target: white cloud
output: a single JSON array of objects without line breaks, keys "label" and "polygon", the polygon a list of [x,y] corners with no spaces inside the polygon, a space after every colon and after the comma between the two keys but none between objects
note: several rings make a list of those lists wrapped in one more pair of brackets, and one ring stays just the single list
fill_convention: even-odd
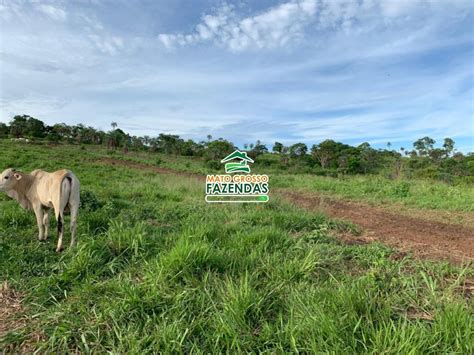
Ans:
[{"label": "white cloud", "polygon": [[43,13],[50,17],[52,19],[58,21],[65,21],[67,17],[66,13],[64,10],[54,6],[45,4],[38,5],[38,9]]},{"label": "white cloud", "polygon": [[7,1],[3,1],[0,5],[0,15],[2,19],[6,21],[11,19],[16,16],[18,17],[22,15],[23,11],[22,12],[22,7],[18,4],[12,1],[6,2]]},{"label": "white cloud", "polygon": [[170,48],[212,40],[227,47],[233,51],[239,51],[251,48],[271,48],[280,47],[297,40],[302,36],[304,27],[312,21],[316,12],[317,0],[294,0],[271,8],[260,14],[240,19],[235,12],[234,7],[226,4],[221,7],[212,15],[207,14],[202,17],[202,21],[196,27],[195,31],[191,34],[160,34],[158,38],[166,48]]},{"label": "white cloud", "polygon": [[15,115],[20,114],[26,114],[42,118],[47,116],[60,110],[67,105],[67,100],[56,97],[53,97],[41,95],[27,95],[26,97],[8,100],[4,98],[0,99],[0,107],[1,117],[3,121],[7,122]]},{"label": "white cloud", "polygon": [[424,2],[417,0],[385,0],[380,3],[382,12],[384,16],[391,17],[396,17],[408,14],[413,11],[418,7],[425,5],[429,5],[429,2],[426,1]]},{"label": "white cloud", "polygon": [[[449,11],[449,4],[434,0],[386,0],[382,1],[368,0],[292,0],[268,9],[260,14],[244,17],[238,15],[233,6],[225,4],[219,8],[212,14],[204,14],[193,32],[187,34],[179,33],[162,33],[157,36],[159,40],[167,49],[207,42],[212,42],[225,47],[235,52],[251,49],[262,49],[277,48],[300,43],[307,32],[316,33],[316,38],[327,36],[327,30],[339,30],[344,33],[355,32],[373,32],[404,21],[412,21],[416,22],[416,18],[429,18],[433,12],[444,12]],[[468,9],[473,8],[467,1],[459,0],[453,6],[458,9]]]},{"label": "white cloud", "polygon": [[92,33],[88,37],[101,52],[106,53],[110,55],[114,55],[118,53],[124,46],[124,42],[122,38],[118,36],[110,36],[102,34],[98,35],[99,34]]}]

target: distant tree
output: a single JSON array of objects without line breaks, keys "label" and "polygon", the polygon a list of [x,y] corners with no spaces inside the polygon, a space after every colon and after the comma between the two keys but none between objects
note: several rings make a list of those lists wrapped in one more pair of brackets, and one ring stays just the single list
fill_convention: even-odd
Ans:
[{"label": "distant tree", "polygon": [[183,141],[181,148],[182,153],[180,154],[187,156],[200,156],[203,154],[205,147],[206,144],[201,143],[197,143],[190,139],[186,140],[188,141]]},{"label": "distant tree", "polygon": [[26,131],[27,136],[34,138],[41,138],[45,136],[46,134],[46,128],[44,122],[40,120],[33,117],[29,117],[27,120],[26,125]]},{"label": "distant tree", "polygon": [[446,151],[444,149],[436,148],[429,151],[429,156],[431,159],[435,164],[439,164],[440,163],[442,158],[446,155]]},{"label": "distant tree", "polygon": [[300,157],[306,155],[308,150],[307,145],[303,143],[296,143],[289,147],[289,153],[291,157]]},{"label": "distant tree", "polygon": [[248,150],[248,144],[246,143],[244,143],[244,150]]},{"label": "distant tree", "polygon": [[454,140],[450,138],[444,138],[444,140],[443,147],[445,152],[445,156],[448,157],[454,152],[454,148],[455,144]]},{"label": "distant tree", "polygon": [[289,164],[289,147],[283,146],[280,154],[281,158],[281,164],[284,166],[288,166]]},{"label": "distant tree", "polygon": [[232,143],[225,140],[220,141],[216,140],[209,143],[205,151],[204,156],[205,160],[209,161],[210,160],[219,161],[234,151],[236,147]]},{"label": "distant tree", "polygon": [[330,153],[327,151],[321,148],[317,144],[313,145],[311,149],[311,153],[313,157],[320,165],[324,170],[327,166],[330,158]]},{"label": "distant tree", "polygon": [[263,144],[262,144],[260,140],[257,140],[257,141],[253,149],[249,152],[249,156],[254,159],[258,156],[264,153],[268,152],[268,151],[267,147]]},{"label": "distant tree", "polygon": [[85,143],[85,138],[84,140],[85,133],[84,135],[85,126],[82,124],[77,124],[79,125],[72,126],[71,129],[72,137],[74,142],[79,144],[81,143]]},{"label": "distant tree", "polygon": [[349,164],[349,160],[347,156],[346,155],[342,155],[338,157],[338,163],[339,171],[341,171],[343,173],[347,173],[348,171]]},{"label": "distant tree", "polygon": [[13,117],[12,121],[10,123],[10,134],[17,138],[22,137],[41,138],[45,136],[47,132],[45,124],[40,120],[35,118],[28,115],[18,115]]},{"label": "distant tree", "polygon": [[62,137],[54,130],[54,126],[47,126],[46,129],[46,139],[50,142],[58,143],[61,139]]},{"label": "distant tree", "polygon": [[99,145],[104,143],[106,138],[106,134],[104,131],[100,130],[95,130],[94,135],[94,144],[99,144]]},{"label": "distant tree", "polygon": [[159,151],[168,154],[173,154],[178,155],[183,153],[186,149],[184,140],[179,137],[178,135],[174,135],[166,134],[161,133],[158,138],[159,146]]},{"label": "distant tree", "polygon": [[377,157],[377,151],[371,147],[369,143],[368,142],[364,142],[357,147],[360,153],[359,155],[360,157],[361,166],[364,173],[366,173],[374,169],[376,165]]},{"label": "distant tree", "polygon": [[153,152],[157,152],[159,147],[159,141],[157,137],[151,137],[149,141],[150,150]]},{"label": "distant tree", "polygon": [[112,149],[114,150],[118,147],[125,146],[123,145],[128,144],[128,135],[120,129],[116,129],[114,130],[109,132],[107,136],[107,145],[108,149]]},{"label": "distant tree", "polygon": [[262,153],[266,153],[268,152],[268,148],[263,144],[259,144],[254,147],[254,151],[258,152],[257,153],[257,155],[264,154]]},{"label": "distant tree", "polygon": [[110,135],[110,133],[107,138],[107,149],[115,150],[116,149],[118,145],[114,135]]},{"label": "distant tree", "polygon": [[131,137],[130,138],[130,146],[132,149],[137,151],[145,149],[144,148],[144,139],[143,137],[133,136]]},{"label": "distant tree", "polygon": [[453,159],[458,161],[462,161],[465,157],[463,153],[461,152],[457,152],[453,154]]},{"label": "distant tree", "polygon": [[339,143],[332,140],[325,140],[317,145],[313,145],[311,151],[312,155],[316,161],[320,164],[323,169],[327,168],[331,160],[336,160],[340,150]]},{"label": "distant tree", "polygon": [[275,142],[273,146],[272,151],[276,153],[281,154],[284,146],[283,145],[283,144],[279,142]]},{"label": "distant tree", "polygon": [[208,134],[207,136],[207,140],[210,142],[212,139],[212,135]]},{"label": "distant tree", "polygon": [[62,140],[69,140],[73,138],[72,135],[72,127],[71,127],[64,123],[59,123],[61,124],[54,124],[50,130],[50,134],[59,136],[61,141]]},{"label": "distant tree", "polygon": [[0,122],[0,138],[6,138],[8,136],[9,128],[5,123]]},{"label": "distant tree", "polygon": [[391,142],[387,142],[387,148],[390,149],[392,145],[392,143]]},{"label": "distant tree", "polygon": [[429,156],[430,152],[433,148],[434,144],[436,143],[435,140],[427,136],[422,138],[421,138],[414,142],[413,145],[419,156]]},{"label": "distant tree", "polygon": [[101,137],[101,133],[94,128],[89,126],[90,127],[84,127],[82,131],[82,136],[81,143],[90,144],[100,144],[102,141]]},{"label": "distant tree", "polygon": [[21,116],[19,115],[15,116],[14,116],[12,120],[9,124],[10,128],[10,133],[13,137],[18,138],[23,137],[26,135],[27,131],[27,121],[29,117],[30,116],[24,115]]},{"label": "distant tree", "polygon": [[111,126],[114,131],[118,126],[117,122],[113,121],[112,123],[111,121]]}]

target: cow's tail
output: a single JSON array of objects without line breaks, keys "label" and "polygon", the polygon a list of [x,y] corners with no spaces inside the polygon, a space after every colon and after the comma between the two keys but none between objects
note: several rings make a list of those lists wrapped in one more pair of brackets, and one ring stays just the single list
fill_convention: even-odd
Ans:
[{"label": "cow's tail", "polygon": [[58,229],[59,227],[60,221],[64,222],[64,214],[67,207],[69,207],[70,203],[69,202],[72,190],[72,185],[71,180],[68,173],[63,178],[60,185],[59,196],[59,208],[55,211],[56,213],[56,218],[58,222]]},{"label": "cow's tail", "polygon": [[69,181],[70,189],[68,201],[68,206],[70,211],[71,217],[71,247],[75,244],[76,240],[77,228],[77,220],[78,212],[80,204],[80,183],[76,176],[71,172],[69,172],[67,178]]},{"label": "cow's tail", "polygon": [[[74,245],[76,240],[77,224],[77,218],[80,201],[80,186],[79,181],[72,172],[68,171],[62,180],[60,188],[60,200],[59,209],[56,214],[58,233],[61,240],[64,230],[64,215],[67,208],[70,212],[71,216],[71,245]],[[57,247],[60,249],[62,245]]]}]

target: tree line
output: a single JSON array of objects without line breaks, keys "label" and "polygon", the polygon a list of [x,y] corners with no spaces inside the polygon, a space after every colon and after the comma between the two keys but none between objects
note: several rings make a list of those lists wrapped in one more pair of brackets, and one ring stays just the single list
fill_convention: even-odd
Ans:
[{"label": "tree line", "polygon": [[[274,142],[271,151],[260,141],[243,145],[244,150],[253,158],[259,157],[255,164],[270,168],[272,167],[296,173],[300,172],[313,173],[321,175],[360,174],[369,174],[384,173],[396,178],[401,177],[433,178],[449,181],[455,178],[473,182],[474,170],[474,153],[464,154],[456,150],[454,140],[446,137],[440,146],[436,147],[436,141],[429,137],[424,137],[413,142],[412,149],[401,148],[397,151],[391,148],[391,143],[387,143],[387,149],[376,149],[366,142],[355,147],[329,139],[309,147],[304,143],[297,143],[287,146],[279,142]],[[186,140],[177,135],[161,133],[156,137],[130,135],[119,128],[116,122],[111,122],[111,130],[105,131],[81,124],[71,125],[60,123],[49,126],[39,119],[26,115],[16,115],[8,124],[0,123],[0,138],[26,138],[53,143],[62,143],[106,146],[111,152],[121,148],[125,154],[130,150],[156,152],[175,155],[203,157],[209,168],[220,169],[220,159],[237,148],[233,143],[222,138],[215,139],[210,135],[206,136],[207,140],[196,142],[190,139]]]},{"label": "tree line", "polygon": [[272,150],[280,156],[281,164],[291,170],[293,165],[299,170],[320,175],[336,176],[342,174],[377,174],[382,173],[391,178],[432,178],[452,182],[455,177],[459,180],[474,182],[474,154],[470,153],[466,155],[456,150],[454,140],[446,137],[440,147],[435,147],[436,141],[429,137],[424,137],[415,141],[411,150],[401,147],[398,151],[391,148],[391,143],[387,142],[387,149],[375,149],[367,141],[357,146],[352,146],[329,139],[313,145],[309,148],[305,143],[297,143],[287,147],[276,141]]}]

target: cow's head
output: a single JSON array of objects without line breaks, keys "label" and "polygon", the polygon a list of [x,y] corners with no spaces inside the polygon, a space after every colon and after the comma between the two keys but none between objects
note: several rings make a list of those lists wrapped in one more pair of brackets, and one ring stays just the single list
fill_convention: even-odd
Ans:
[{"label": "cow's head", "polygon": [[13,169],[10,168],[2,172],[0,176],[0,191],[7,191],[13,188],[22,177],[22,175],[18,172]]}]

